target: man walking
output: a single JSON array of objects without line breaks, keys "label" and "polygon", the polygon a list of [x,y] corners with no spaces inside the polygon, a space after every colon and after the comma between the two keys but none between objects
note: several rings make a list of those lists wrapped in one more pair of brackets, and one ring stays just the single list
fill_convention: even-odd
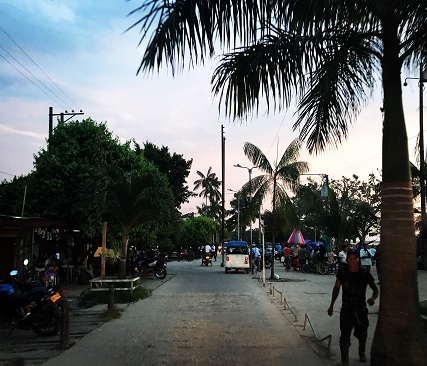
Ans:
[{"label": "man walking", "polygon": [[[370,272],[366,272],[359,267],[360,261],[358,252],[349,250],[347,253],[347,271],[339,270],[332,293],[332,297],[330,306],[327,311],[329,316],[333,316],[333,307],[335,302],[338,297],[341,287],[343,288],[342,297],[342,306],[340,316],[340,326],[341,334],[340,341],[341,361],[343,366],[349,365],[349,355],[350,339],[351,333],[354,327],[354,334],[359,341],[359,354],[360,362],[366,363],[367,359],[365,351],[366,346],[367,332],[369,324],[367,304],[372,306],[378,296],[378,289]],[[370,298],[366,301],[366,290],[368,284],[373,292]]]}]

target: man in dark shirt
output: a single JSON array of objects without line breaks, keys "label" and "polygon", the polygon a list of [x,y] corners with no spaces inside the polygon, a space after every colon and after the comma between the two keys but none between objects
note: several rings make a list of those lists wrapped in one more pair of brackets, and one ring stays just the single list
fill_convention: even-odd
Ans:
[{"label": "man in dark shirt", "polygon": [[[340,327],[341,333],[340,342],[341,360],[343,365],[349,365],[349,350],[351,333],[354,327],[354,334],[359,341],[359,355],[361,363],[366,363],[367,360],[365,351],[368,327],[369,325],[367,304],[372,306],[378,296],[378,289],[371,274],[360,269],[360,260],[358,252],[354,251],[347,251],[347,258],[348,270],[344,271],[340,270],[337,274],[336,282],[332,292],[331,306],[328,309],[328,315],[332,317],[334,303],[338,297],[341,287],[343,288],[342,299],[342,306],[340,316]],[[366,290],[368,284],[373,292],[370,298],[366,301]]]}]

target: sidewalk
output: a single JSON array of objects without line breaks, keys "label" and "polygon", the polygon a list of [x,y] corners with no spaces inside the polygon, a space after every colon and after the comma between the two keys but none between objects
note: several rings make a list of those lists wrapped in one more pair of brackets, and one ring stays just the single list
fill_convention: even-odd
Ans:
[{"label": "sidewalk", "polygon": [[[274,302],[282,309],[284,314],[304,338],[316,335],[319,340],[331,335],[330,356],[327,355],[328,339],[313,345],[326,357],[335,363],[340,360],[339,341],[340,334],[339,321],[341,302],[341,292],[334,306],[334,314],[331,318],[327,314],[327,310],[330,304],[332,290],[336,278],[335,274],[322,275],[291,270],[287,272],[281,262],[275,261],[275,274],[279,275],[279,280],[269,281],[270,269],[266,269],[266,294],[273,299],[270,289],[274,292]],[[369,308],[369,319],[370,323],[368,331],[367,354],[369,354],[378,318],[379,304],[379,298],[374,305]],[[418,270],[418,279],[419,297],[420,301],[427,301],[427,271]],[[350,364],[359,364],[357,346],[357,339],[352,336],[352,345],[350,349]],[[374,278],[378,278],[375,265],[371,271]],[[370,295],[372,289],[368,288],[366,293]],[[262,286],[262,281],[258,277],[259,285]],[[307,325],[304,331],[304,321]],[[379,289],[381,297],[381,285]],[[311,322],[314,332],[310,326]]]}]

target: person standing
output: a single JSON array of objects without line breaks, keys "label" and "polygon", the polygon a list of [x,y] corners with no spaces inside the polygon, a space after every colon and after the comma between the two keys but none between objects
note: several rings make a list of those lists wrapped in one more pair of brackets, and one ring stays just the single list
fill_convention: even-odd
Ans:
[{"label": "person standing", "polygon": [[252,268],[253,270],[255,266],[258,270],[259,265],[260,267],[261,254],[260,249],[254,244],[252,244],[252,258],[253,256],[252,264]]},{"label": "person standing", "polygon": [[[353,327],[355,336],[359,341],[359,346],[358,351],[360,362],[366,363],[367,359],[365,350],[366,346],[367,333],[369,324],[367,304],[373,306],[378,296],[378,289],[370,272],[366,272],[360,268],[360,260],[358,252],[352,250],[347,252],[347,259],[348,271],[339,270],[336,276],[336,281],[332,291],[332,297],[330,306],[327,311],[328,315],[332,317],[334,304],[339,295],[341,287],[343,288],[342,295],[342,305],[340,315],[340,326],[341,334],[339,342],[340,346],[342,366],[349,365],[349,356],[350,338]],[[366,291],[368,284],[373,292],[371,297],[366,300]]]},{"label": "person standing", "polygon": [[368,244],[363,242],[362,249],[360,249],[359,253],[361,261],[361,268],[365,270],[366,272],[370,272],[372,264],[371,254],[368,248]]},{"label": "person standing", "polygon": [[303,265],[307,263],[307,259],[309,258],[310,254],[306,248],[306,245],[302,245],[301,243],[301,246],[298,252],[298,262],[300,266],[301,269]]},{"label": "person standing", "polygon": [[291,266],[291,260],[290,256],[291,250],[290,252],[289,244],[285,244],[285,245],[283,249],[283,253],[285,261],[285,267],[288,272]]},{"label": "person standing", "polygon": [[346,246],[344,246],[338,255],[339,266],[339,270],[346,270],[347,268],[347,255],[348,247]]},{"label": "person standing", "polygon": [[212,244],[211,249],[211,255],[214,259],[215,263],[217,259],[216,247],[215,244]]}]

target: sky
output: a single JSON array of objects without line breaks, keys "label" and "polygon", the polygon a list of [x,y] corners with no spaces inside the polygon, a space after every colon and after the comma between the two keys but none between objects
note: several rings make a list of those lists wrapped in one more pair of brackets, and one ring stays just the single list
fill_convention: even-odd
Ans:
[{"label": "sky", "polygon": [[[272,163],[298,135],[298,131],[291,131],[296,120],[295,105],[277,114],[266,114],[264,110],[244,123],[233,122],[218,112],[219,102],[211,92],[210,80],[217,63],[216,58],[191,70],[186,69],[173,77],[167,67],[150,75],[136,75],[144,49],[143,45],[139,46],[140,34],[137,28],[125,32],[139,17],[127,15],[141,4],[141,0],[0,0],[0,180],[9,180],[16,176],[29,174],[33,168],[33,156],[45,147],[48,134],[49,106],[57,113],[83,110],[84,115],[72,119],[91,118],[98,122],[105,122],[109,130],[123,142],[134,139],[141,144],[146,141],[169,148],[170,153],[182,154],[186,160],[194,159],[187,183],[191,190],[198,178],[197,171],[206,174],[210,166],[222,181],[221,154],[221,126],[224,126],[225,146],[225,174],[226,208],[233,196],[229,189],[237,191],[249,178],[247,169],[234,168],[236,163],[250,168],[251,164],[243,152],[243,144],[248,141],[259,147]],[[378,176],[381,169],[381,141],[382,135],[381,90],[379,82],[378,88],[353,125],[349,126],[348,138],[337,148],[330,148],[315,157],[303,149],[298,160],[309,162],[312,179],[321,181],[319,174],[327,174],[330,179],[340,179],[355,174],[365,181],[371,172]],[[402,73],[402,78],[413,77],[402,91],[408,137],[410,160],[415,163],[414,151],[419,127],[419,104],[418,73],[415,69],[412,74]],[[196,212],[204,201],[197,197],[182,206],[181,213]],[[254,168],[252,177],[260,173]],[[302,182],[309,177],[304,175]]]}]

